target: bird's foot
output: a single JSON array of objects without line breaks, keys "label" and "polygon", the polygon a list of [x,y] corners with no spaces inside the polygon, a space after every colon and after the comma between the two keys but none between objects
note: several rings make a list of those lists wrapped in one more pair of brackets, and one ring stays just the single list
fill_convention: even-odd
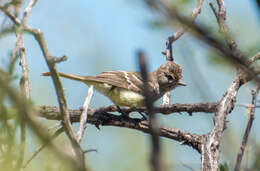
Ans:
[{"label": "bird's foot", "polygon": [[148,121],[147,116],[144,116],[146,115],[141,112],[139,110],[138,113],[142,116],[141,121],[146,121],[147,119]]},{"label": "bird's foot", "polygon": [[129,112],[122,111],[122,109],[118,106],[117,105],[117,109],[120,114],[121,112],[121,117],[124,119],[130,119],[129,114]]}]

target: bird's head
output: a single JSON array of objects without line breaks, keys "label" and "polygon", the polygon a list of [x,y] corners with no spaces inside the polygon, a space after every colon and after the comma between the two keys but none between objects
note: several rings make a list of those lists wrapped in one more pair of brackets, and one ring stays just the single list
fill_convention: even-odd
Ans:
[{"label": "bird's head", "polygon": [[185,86],[187,85],[182,82],[182,70],[181,66],[171,61],[167,61],[167,62],[159,67],[155,72],[159,86],[160,90],[161,93],[166,92],[171,90],[177,87],[178,86]]}]

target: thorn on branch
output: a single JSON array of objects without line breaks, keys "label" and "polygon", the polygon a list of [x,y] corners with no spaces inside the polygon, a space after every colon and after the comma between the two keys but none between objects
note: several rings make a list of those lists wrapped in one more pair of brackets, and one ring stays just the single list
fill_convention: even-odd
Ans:
[{"label": "thorn on branch", "polygon": [[67,60],[67,56],[63,55],[65,56],[59,57],[50,56],[48,60],[52,63],[58,63],[63,62]]},{"label": "thorn on branch", "polygon": [[98,153],[98,150],[96,149],[89,149],[82,152],[85,154],[90,152],[94,152]]}]

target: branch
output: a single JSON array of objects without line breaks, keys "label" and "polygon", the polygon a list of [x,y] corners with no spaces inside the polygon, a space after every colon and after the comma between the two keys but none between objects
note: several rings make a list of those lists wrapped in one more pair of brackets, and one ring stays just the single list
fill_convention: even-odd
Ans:
[{"label": "branch", "polygon": [[209,3],[210,6],[216,17],[218,24],[219,24],[220,32],[221,33],[223,34],[226,41],[231,51],[238,56],[243,56],[242,52],[237,48],[237,44],[236,43],[233,39],[231,35],[228,27],[226,23],[226,9],[224,4],[224,0],[216,0],[218,4],[219,8],[218,12],[212,3]]},{"label": "branch", "polygon": [[26,30],[33,34],[39,45],[45,58],[47,64],[49,68],[51,75],[55,88],[59,104],[60,109],[62,116],[62,121],[64,125],[64,129],[67,135],[70,140],[77,159],[75,160],[78,162],[80,170],[84,171],[86,170],[84,153],[79,144],[74,133],[71,123],[69,113],[67,109],[67,105],[63,89],[64,90],[59,77],[58,74],[55,63],[53,62],[53,58],[48,50],[46,42],[43,34],[41,30],[37,29],[34,29],[27,27]]},{"label": "branch", "polygon": [[202,158],[201,163],[202,161],[202,170],[204,171],[208,170],[217,171],[218,169],[220,150],[219,150],[221,138],[225,127],[226,119],[227,114],[228,114],[233,110],[236,99],[237,93],[239,89],[242,84],[241,83],[243,78],[241,74],[237,74],[234,80],[225,93],[220,102],[217,108],[217,110],[214,119],[214,127],[211,131],[211,132],[205,135],[204,136],[202,145],[201,150]]},{"label": "branch", "polygon": [[236,162],[234,171],[240,171],[240,168],[242,159],[244,152],[248,139],[253,123],[255,113],[255,109],[257,100],[257,95],[259,91],[259,87],[258,87],[254,90],[252,90],[252,107],[249,107],[250,113],[247,125],[243,138],[239,153],[238,153]]},{"label": "branch", "polygon": [[257,54],[250,58],[250,63],[254,63],[256,61],[260,59],[260,52],[257,53]]},{"label": "branch", "polygon": [[[197,0],[197,3],[195,7],[192,12],[191,19],[191,23],[194,23],[196,18],[201,11],[202,3],[203,5],[203,0]],[[177,32],[172,36],[171,35],[168,39],[170,43],[172,43],[179,39],[188,29],[188,27],[183,27],[182,29]]]},{"label": "branch", "polygon": [[23,18],[22,25],[26,25],[30,12],[31,14],[32,9],[35,5],[37,1],[38,0],[30,0],[30,1],[24,12]]},{"label": "branch", "polygon": [[[88,112],[88,118],[87,122],[99,128],[99,125],[106,126],[113,126],[134,129],[146,133],[150,134],[151,132],[150,131],[148,122],[141,119],[137,119],[127,118],[120,116],[111,114],[103,110],[97,109],[98,110],[89,109]],[[201,139],[201,135],[193,134],[173,128],[160,127],[159,130],[159,136],[171,139],[178,141],[182,144],[190,146],[197,150],[199,153],[200,151]],[[42,117],[51,120],[60,120],[63,118],[62,117],[58,108],[57,107],[49,106],[43,106],[38,108],[39,117]],[[81,110],[68,110],[71,117],[71,121],[74,122],[79,122],[80,120],[80,116],[82,112]]]},{"label": "branch", "polygon": [[141,72],[141,75],[144,82],[144,90],[143,94],[145,98],[144,99],[144,103],[147,109],[147,113],[149,116],[149,127],[151,135],[152,151],[150,159],[151,164],[152,168],[153,171],[162,171],[163,169],[162,161],[161,156],[161,151],[159,135],[159,127],[153,108],[153,103],[155,98],[153,97],[149,91],[148,79],[146,61],[145,56],[143,52],[139,52],[138,54],[139,60],[139,64]]},{"label": "branch", "polygon": [[13,23],[19,26],[21,23],[21,21],[16,17],[4,6],[0,5],[0,10],[6,14],[6,16],[8,16],[9,17],[12,22],[13,20]]},{"label": "branch", "polygon": [[[166,56],[166,60],[173,61],[172,47],[172,43],[179,39],[187,30],[187,27],[183,28],[182,28],[172,36],[168,37],[166,41],[166,50],[165,54]],[[198,0],[196,6],[193,11],[191,17],[191,22],[193,23],[195,20],[198,14],[200,13],[202,4],[203,4],[203,0]],[[163,105],[167,105],[170,104],[170,100],[171,96],[170,92],[166,92],[164,96],[163,97]]]},{"label": "branch", "polygon": [[[220,102],[217,108],[217,111],[214,118],[214,127],[209,134],[205,135],[204,140],[202,147],[202,170],[209,170],[216,171],[218,170],[220,150],[220,143],[223,131],[226,127],[226,116],[233,110],[237,95],[237,93],[240,87],[245,81],[243,81],[244,74],[239,70],[233,82],[225,93]],[[233,54],[236,59],[239,59],[243,66],[249,66],[249,60],[240,60],[245,58],[238,48],[236,42],[232,38],[229,30],[225,22],[226,18],[226,9],[223,0],[217,0],[219,9],[218,12],[211,2],[210,5],[217,19],[219,25],[220,31],[223,34],[232,54]]]},{"label": "branch", "polygon": [[82,114],[81,113],[80,124],[79,129],[77,133],[77,139],[78,143],[80,143],[84,134],[84,131],[86,128],[87,119],[88,113],[87,113],[90,101],[93,95],[93,85],[91,85],[88,91],[88,94],[83,105]]},{"label": "branch", "polygon": [[[197,103],[193,104],[174,104],[163,106],[154,107],[154,112],[157,113],[165,114],[166,115],[174,113],[186,112],[190,114],[197,112],[211,113],[215,113],[218,105],[218,103]],[[39,111],[45,111],[49,114],[42,116],[45,117],[51,120],[59,120],[61,119],[59,113],[57,113],[56,108],[57,107],[47,106],[39,106]],[[101,107],[95,110],[91,108],[88,109],[88,115],[93,115],[106,113],[111,112],[117,112],[118,110],[116,106],[113,105],[109,106]],[[121,111],[126,112],[124,113],[137,112],[143,112],[147,113],[147,112],[146,108],[138,108],[120,107]],[[71,121],[74,122],[79,122],[74,120],[73,116],[81,113],[81,110],[70,110]],[[51,110],[54,109],[53,111]]]}]

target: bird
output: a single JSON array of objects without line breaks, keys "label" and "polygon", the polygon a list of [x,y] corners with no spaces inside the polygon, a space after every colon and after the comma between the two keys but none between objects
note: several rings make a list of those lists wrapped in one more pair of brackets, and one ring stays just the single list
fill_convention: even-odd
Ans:
[{"label": "bird", "polygon": [[[95,76],[83,76],[59,72],[58,75],[65,78],[85,83],[89,86],[93,85],[94,89],[106,96],[118,107],[136,107],[136,108],[145,106],[144,101],[144,83],[140,72],[130,71],[109,71],[103,72]],[[167,92],[176,88],[180,86],[186,86],[186,84],[182,82],[182,70],[181,66],[172,61],[166,61],[166,63],[162,65],[157,69],[152,72],[148,73],[148,87],[149,93],[154,96],[156,100],[160,98]],[[43,76],[51,76],[50,72],[46,72],[41,74]]]}]

